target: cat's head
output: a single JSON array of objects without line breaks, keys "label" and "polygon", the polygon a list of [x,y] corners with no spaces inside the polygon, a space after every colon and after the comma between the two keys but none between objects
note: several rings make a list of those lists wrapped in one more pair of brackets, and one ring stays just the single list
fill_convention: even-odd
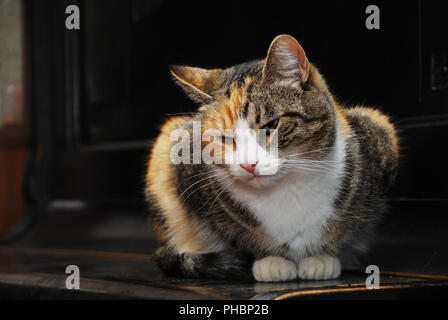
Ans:
[{"label": "cat's head", "polygon": [[[201,129],[205,139],[203,146],[208,145],[213,147],[212,156],[225,161],[216,161],[210,165],[226,170],[241,183],[254,187],[264,187],[272,185],[286,175],[297,172],[306,173],[323,170],[328,164],[324,160],[334,147],[337,131],[338,109],[323,79],[315,67],[310,64],[303,48],[291,35],[280,35],[272,41],[265,59],[242,64],[225,69],[204,70],[200,68],[184,66],[172,66],[171,73],[176,81],[194,101],[200,103],[198,118],[202,123]],[[265,135],[257,130],[265,129]]]}]

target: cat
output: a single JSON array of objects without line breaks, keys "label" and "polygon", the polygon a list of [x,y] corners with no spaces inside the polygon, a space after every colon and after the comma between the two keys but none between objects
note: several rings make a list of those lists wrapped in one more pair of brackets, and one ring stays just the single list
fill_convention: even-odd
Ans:
[{"label": "cat", "polygon": [[[190,115],[174,116],[164,123],[150,153],[146,178],[146,197],[153,209],[152,223],[163,246],[156,251],[155,258],[160,268],[169,275],[188,278],[234,279],[250,279],[263,282],[287,281],[296,279],[311,280],[334,279],[340,276],[342,267],[349,266],[356,255],[366,251],[376,223],[386,209],[385,193],[396,176],[399,153],[399,143],[395,129],[388,117],[377,110],[362,106],[347,108],[337,102],[317,68],[310,63],[301,45],[291,35],[280,35],[271,42],[266,58],[223,69],[209,70],[185,66],[171,66],[171,73],[174,80],[199,107],[197,112]],[[210,142],[225,149],[218,157],[241,155],[247,145],[267,151],[275,134],[277,155],[250,152],[232,163],[173,164],[171,151],[175,142],[171,136],[172,132],[180,129],[192,135],[195,120],[201,124],[201,133],[213,128],[217,133]],[[264,129],[268,131],[264,140],[257,139],[251,130]],[[263,167],[273,167],[269,174],[263,174]],[[243,139],[243,132],[249,132]]]}]

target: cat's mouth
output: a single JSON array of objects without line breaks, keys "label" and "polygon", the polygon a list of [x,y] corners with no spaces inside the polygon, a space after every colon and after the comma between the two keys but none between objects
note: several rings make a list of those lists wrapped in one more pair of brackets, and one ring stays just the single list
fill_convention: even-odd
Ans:
[{"label": "cat's mouth", "polygon": [[276,179],[275,175],[255,175],[255,174],[249,177],[240,177],[238,180],[242,183],[255,188],[262,188],[270,186],[274,184],[278,179]]},{"label": "cat's mouth", "polygon": [[247,182],[248,183],[251,185],[257,186],[260,187],[264,186],[264,182],[265,182],[268,176],[258,176],[254,175],[254,176],[248,179]]}]

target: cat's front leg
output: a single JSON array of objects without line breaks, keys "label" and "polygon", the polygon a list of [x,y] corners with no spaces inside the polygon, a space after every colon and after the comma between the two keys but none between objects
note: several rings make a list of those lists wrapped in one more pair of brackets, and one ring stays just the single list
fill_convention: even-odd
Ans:
[{"label": "cat's front leg", "polygon": [[334,279],[340,276],[341,272],[341,264],[338,257],[333,256],[325,254],[307,257],[299,261],[298,266],[298,278],[305,280],[323,280]]},{"label": "cat's front leg", "polygon": [[279,256],[269,256],[262,259],[255,261],[252,270],[254,278],[258,281],[263,282],[276,282],[292,280],[297,278],[297,265],[293,262],[283,258]]}]

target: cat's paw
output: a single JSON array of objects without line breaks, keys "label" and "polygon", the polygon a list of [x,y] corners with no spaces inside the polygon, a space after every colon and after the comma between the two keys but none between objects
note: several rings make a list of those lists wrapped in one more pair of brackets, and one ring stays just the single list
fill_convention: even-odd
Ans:
[{"label": "cat's paw", "polygon": [[316,255],[318,256],[313,256],[302,259],[298,264],[298,275],[300,279],[307,280],[323,280],[334,279],[338,277],[341,273],[341,265],[339,259],[336,257],[328,255]]},{"label": "cat's paw", "polygon": [[297,278],[297,267],[295,263],[278,256],[268,256],[255,262],[252,269],[253,275],[256,280],[260,282],[275,282],[292,280]]}]

